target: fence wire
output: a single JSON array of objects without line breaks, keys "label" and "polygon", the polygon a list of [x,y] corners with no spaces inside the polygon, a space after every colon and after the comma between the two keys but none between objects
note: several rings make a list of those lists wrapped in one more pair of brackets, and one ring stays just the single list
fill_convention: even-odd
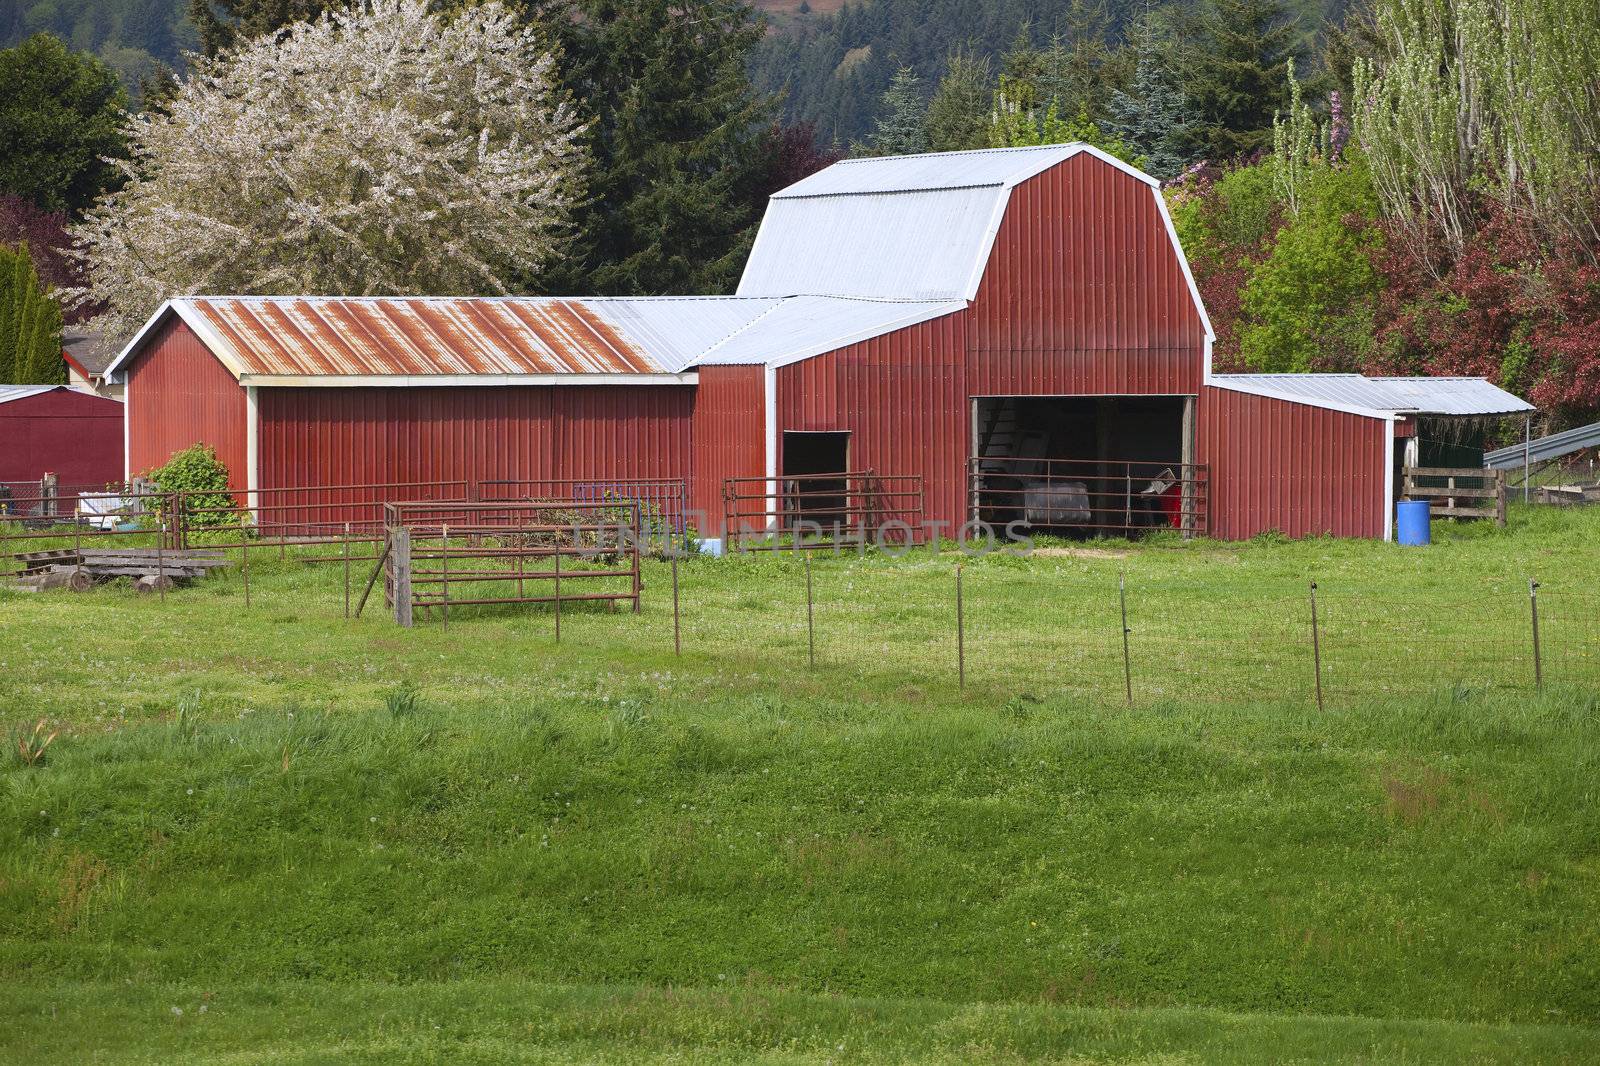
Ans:
[{"label": "fence wire", "polygon": [[[1526,578],[1490,577],[1474,588],[1427,583],[1378,591],[1323,580],[1315,590],[1316,624],[1312,624],[1312,583],[1300,578],[1195,579],[1137,575],[1123,580],[1099,567],[1052,559],[968,561],[922,550],[901,561],[827,553],[768,553],[737,560],[684,559],[678,564],[676,644],[672,565],[661,558],[645,563],[641,614],[603,604],[566,604],[562,648],[580,646],[625,665],[636,653],[683,656],[720,674],[778,684],[802,677],[847,699],[892,690],[965,690],[969,698],[994,704],[1051,699],[1146,706],[1170,703],[1293,703],[1330,709],[1431,693],[1534,692],[1538,687],[1600,691],[1600,598],[1564,576],[1556,587],[1529,588]],[[319,611],[341,616],[347,594],[357,606],[374,565],[368,544],[341,544],[330,565],[326,546],[268,544],[228,553],[235,565],[194,590],[250,608],[306,617]],[[450,608],[451,627],[512,620],[519,636],[554,648],[553,607],[549,603],[462,605]],[[368,621],[385,615],[382,578],[365,606]],[[437,609],[417,618],[423,627],[442,623]],[[178,595],[158,609],[183,609],[190,597]],[[452,560],[464,582],[475,564]]]}]

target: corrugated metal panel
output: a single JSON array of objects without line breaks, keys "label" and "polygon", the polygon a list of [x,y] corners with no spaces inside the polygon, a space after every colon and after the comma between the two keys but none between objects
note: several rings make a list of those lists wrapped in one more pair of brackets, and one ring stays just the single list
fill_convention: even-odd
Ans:
[{"label": "corrugated metal panel", "polygon": [[693,390],[685,387],[629,386],[508,386],[490,389],[356,387],[335,389],[262,388],[257,396],[262,488],[489,479],[686,477],[689,451],[689,419]]},{"label": "corrugated metal panel", "polygon": [[663,297],[655,298],[590,300],[587,304],[605,315],[669,370],[679,371],[697,361],[708,351],[761,319],[781,302],[776,299],[747,299],[724,297]]},{"label": "corrugated metal panel", "polygon": [[1083,150],[1081,143],[883,157],[867,157],[840,161],[776,193],[774,199],[963,188],[1012,184]]},{"label": "corrugated metal panel", "polygon": [[765,367],[746,365],[708,366],[700,372],[695,393],[692,426],[694,446],[689,506],[696,514],[692,521],[704,534],[720,535],[724,532],[723,481],[727,478],[765,475]]},{"label": "corrugated metal panel", "polygon": [[1273,529],[1294,537],[1321,535],[1382,537],[1389,502],[1384,498],[1387,420],[1207,386],[1202,392],[1198,409],[1197,458],[1209,465],[1211,532],[1220,539],[1245,539]]},{"label": "corrugated metal panel", "polygon": [[102,487],[123,477],[123,403],[63,386],[0,386],[0,482],[37,480],[45,473],[55,473],[62,490]]},{"label": "corrugated metal panel", "polygon": [[970,316],[968,388],[973,395],[1038,394],[1196,394],[1202,378],[1205,330],[1151,187],[1093,156],[1079,155],[1015,188]]},{"label": "corrugated metal panel", "polygon": [[55,389],[65,387],[54,385],[0,385],[0,404],[22,399]]},{"label": "corrugated metal panel", "polygon": [[1484,466],[1495,469],[1509,469],[1521,466],[1526,462],[1542,462],[1563,456],[1584,448],[1600,446],[1600,423],[1593,423],[1492,451],[1484,455]]},{"label": "corrugated metal panel", "polygon": [[804,294],[925,301],[967,299],[973,275],[989,245],[992,225],[1008,194],[1004,187],[772,200],[738,288],[739,296],[788,296]]},{"label": "corrugated metal panel", "polygon": [[487,298],[198,297],[177,302],[180,313],[194,317],[226,349],[217,353],[244,374],[277,376],[635,374],[676,372],[684,363],[767,311],[773,302],[730,298],[599,300]]},{"label": "corrugated metal panel", "polygon": [[247,487],[246,404],[245,391],[186,324],[171,317],[142,348],[128,375],[126,411],[128,422],[128,466],[135,475],[165,463],[173,453],[198,443],[211,444],[229,471],[232,486],[238,490]]},{"label": "corrugated metal panel", "polygon": [[1529,412],[1536,408],[1483,378],[1465,377],[1370,377],[1358,374],[1232,374],[1213,376],[1217,384],[1260,394],[1391,412],[1408,412],[1449,416],[1490,416]]},{"label": "corrugated metal panel", "polygon": [[925,494],[924,517],[958,525],[966,519],[965,464],[970,442],[970,419],[963,381],[965,323],[964,310],[861,342],[833,353],[787,366],[778,371],[778,417],[780,431],[850,430],[852,467],[888,475],[921,475]]},{"label": "corrugated metal panel", "polygon": [[894,302],[815,297],[796,297],[776,303],[770,311],[696,361],[696,365],[763,363],[777,366],[841,348],[845,345],[965,308],[963,301],[927,302]]}]

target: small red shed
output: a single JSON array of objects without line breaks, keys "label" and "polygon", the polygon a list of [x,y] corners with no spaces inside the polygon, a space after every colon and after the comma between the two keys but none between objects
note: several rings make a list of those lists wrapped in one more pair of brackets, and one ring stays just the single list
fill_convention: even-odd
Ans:
[{"label": "small red shed", "polygon": [[122,479],[124,466],[123,403],[65,386],[39,385],[0,385],[0,483],[37,482],[47,473],[55,473],[60,491],[97,490]]}]

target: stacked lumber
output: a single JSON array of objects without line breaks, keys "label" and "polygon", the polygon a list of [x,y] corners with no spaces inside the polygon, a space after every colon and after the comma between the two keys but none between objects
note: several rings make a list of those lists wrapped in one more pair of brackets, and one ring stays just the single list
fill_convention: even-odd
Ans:
[{"label": "stacked lumber", "polygon": [[205,576],[211,570],[229,565],[223,552],[200,550],[158,550],[154,548],[110,549],[83,547],[14,554],[21,568],[14,578],[15,587],[29,592],[62,587],[81,592],[98,583],[121,577],[133,578],[140,592],[154,591]]}]

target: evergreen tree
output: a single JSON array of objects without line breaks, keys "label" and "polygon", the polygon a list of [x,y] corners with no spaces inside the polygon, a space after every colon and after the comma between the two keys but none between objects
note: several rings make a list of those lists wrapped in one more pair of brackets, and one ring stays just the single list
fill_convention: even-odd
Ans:
[{"label": "evergreen tree", "polygon": [[1190,133],[1185,97],[1164,62],[1157,37],[1158,28],[1148,14],[1134,30],[1132,46],[1136,61],[1131,91],[1113,90],[1110,101],[1111,131],[1145,158],[1148,171],[1157,178],[1172,179],[1193,160],[1186,148]]},{"label": "evergreen tree", "polygon": [[911,67],[900,67],[882,98],[879,117],[864,154],[884,156],[918,154],[928,150],[928,137],[926,125],[926,112],[920,90],[920,79]]},{"label": "evergreen tree", "polygon": [[1123,80],[1119,73],[1120,58],[1107,44],[1110,22],[1104,0],[1072,0],[1065,16],[1065,45],[1061,47],[1056,94],[1062,111],[1072,114],[1084,113],[1096,122],[1110,118],[1110,97]]},{"label": "evergreen tree", "polygon": [[101,158],[122,155],[125,149],[121,126],[126,99],[113,71],[91,55],[72,52],[59,39],[40,33],[12,49],[0,51],[0,189],[13,192],[45,211],[80,212],[116,180],[116,170]]},{"label": "evergreen tree", "polygon": [[210,58],[240,42],[277,32],[294,23],[313,21],[329,9],[348,6],[335,0],[205,0],[190,0],[188,11],[189,20],[199,32],[202,53]]},{"label": "evergreen tree", "polygon": [[1286,74],[1288,62],[1305,55],[1305,34],[1287,0],[1207,0],[1195,13],[1179,15],[1174,35],[1177,82],[1194,123],[1189,139],[1190,152],[1216,162],[1247,156],[1271,144],[1273,115],[1286,105],[1288,96]]},{"label": "evergreen tree", "polygon": [[743,0],[533,0],[529,12],[544,41],[562,46],[561,72],[566,88],[591,124],[586,138],[592,155],[590,200],[574,219],[580,239],[572,257],[537,279],[542,291],[611,294],[683,294],[724,291],[736,281],[762,210],[770,168],[767,133],[775,107],[753,88],[746,71],[748,57],[764,32]]},{"label": "evergreen tree", "polygon": [[957,151],[981,148],[987,146],[991,93],[988,61],[976,59],[964,52],[951,55],[946,71],[929,103],[925,124],[929,149],[933,151]]},{"label": "evergreen tree", "polygon": [[26,243],[14,250],[0,245],[0,384],[58,384],[66,382],[66,368],[61,349],[62,311],[59,304],[41,283],[33,267]]}]

